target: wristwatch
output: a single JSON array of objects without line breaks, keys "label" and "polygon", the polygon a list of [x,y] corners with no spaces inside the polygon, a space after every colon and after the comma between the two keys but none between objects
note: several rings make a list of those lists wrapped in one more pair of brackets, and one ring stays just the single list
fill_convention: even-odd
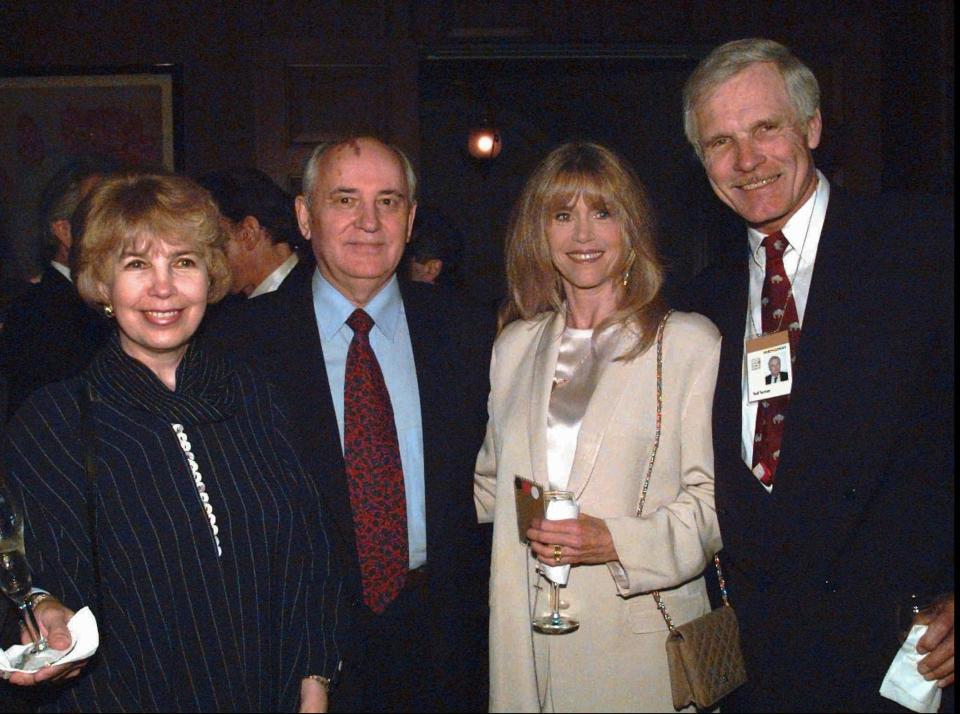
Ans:
[{"label": "wristwatch", "polygon": [[37,605],[47,600],[57,600],[54,596],[49,593],[42,591],[33,591],[24,598],[24,602],[32,609],[35,609]]}]

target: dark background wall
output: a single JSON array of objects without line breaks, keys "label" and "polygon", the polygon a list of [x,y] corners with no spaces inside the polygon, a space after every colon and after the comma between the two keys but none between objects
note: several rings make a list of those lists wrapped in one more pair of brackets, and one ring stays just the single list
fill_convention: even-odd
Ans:
[{"label": "dark background wall", "polygon": [[[480,298],[493,300],[502,292],[501,239],[508,210],[531,166],[558,142],[573,138],[594,138],[612,145],[634,163],[658,204],[664,247],[676,275],[688,275],[702,263],[717,209],[694,158],[681,136],[679,88],[695,62],[717,43],[748,36],[768,36],[788,45],[813,68],[822,85],[825,138],[817,161],[834,181],[855,190],[878,191],[893,187],[952,194],[954,178],[954,4],[946,0],[906,1],[665,2],[510,0],[479,2],[424,0],[133,2],[32,2],[0,1],[0,66],[7,68],[93,67],[174,63],[182,68],[180,165],[190,175],[226,165],[256,164],[285,186],[296,186],[302,161],[313,143],[329,133],[355,124],[385,132],[412,154],[422,174],[421,204],[441,208],[465,234],[468,286]],[[483,167],[464,155],[466,132],[486,112],[504,132],[501,157]]]}]

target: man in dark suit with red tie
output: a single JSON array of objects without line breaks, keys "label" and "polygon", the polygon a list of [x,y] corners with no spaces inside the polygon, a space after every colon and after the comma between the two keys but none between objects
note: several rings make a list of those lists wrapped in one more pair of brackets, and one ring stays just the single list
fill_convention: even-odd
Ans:
[{"label": "man in dark suit with red tie", "polygon": [[369,136],[321,143],[305,165],[303,194],[295,202],[300,230],[312,247],[318,268],[294,286],[252,299],[224,314],[208,328],[208,342],[250,361],[270,379],[286,401],[292,438],[325,500],[335,526],[338,553],[351,577],[355,647],[330,698],[332,711],[482,711],[486,703],[486,584],[489,574],[489,536],[476,523],[472,498],[473,465],[484,434],[492,324],[442,288],[398,281],[396,271],[410,234],[416,207],[416,178],[408,158],[396,148]]},{"label": "man in dark suit with red tie", "polygon": [[[820,141],[822,122],[816,78],[785,47],[769,40],[742,40],[716,48],[693,72],[684,90],[684,126],[716,195],[748,225],[732,232],[730,243],[691,287],[689,307],[710,316],[724,336],[714,408],[717,511],[724,544],[724,572],[740,620],[749,680],[723,707],[732,711],[881,711],[898,707],[877,692],[899,647],[896,609],[912,594],[936,599],[938,606],[917,649],[925,656],[917,670],[952,693],[954,640],[953,283],[952,215],[930,199],[863,199],[846,194],[815,169],[812,151]],[[789,394],[751,400],[744,365],[757,365],[762,347],[779,347],[791,374]],[[947,384],[930,382],[924,369],[931,355],[949,355]]]}]

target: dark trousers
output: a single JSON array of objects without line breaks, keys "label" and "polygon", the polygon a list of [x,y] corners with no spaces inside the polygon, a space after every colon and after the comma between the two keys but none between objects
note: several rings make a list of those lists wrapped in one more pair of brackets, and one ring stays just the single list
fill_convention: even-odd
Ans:
[{"label": "dark trousers", "polygon": [[359,649],[357,661],[346,663],[340,682],[330,697],[331,712],[437,712],[480,711],[480,705],[472,705],[475,691],[487,692],[487,681],[475,681],[475,676],[465,677],[459,665],[460,657],[451,662],[447,654],[450,648],[444,646],[444,636],[431,600],[425,574],[416,570],[402,592],[381,616],[361,606],[354,623],[358,635]]}]

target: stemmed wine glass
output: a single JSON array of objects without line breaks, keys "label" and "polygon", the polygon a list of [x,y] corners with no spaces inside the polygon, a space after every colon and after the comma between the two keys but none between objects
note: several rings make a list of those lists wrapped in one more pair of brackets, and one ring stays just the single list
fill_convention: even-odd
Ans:
[{"label": "stemmed wine glass", "polygon": [[[578,620],[560,614],[560,586],[567,584],[571,565],[553,566],[540,565],[540,572],[550,582],[550,614],[533,618],[532,628],[539,633],[553,635],[576,631],[580,625]],[[547,520],[560,520],[579,517],[579,506],[572,491],[545,491],[544,496],[544,515]]]},{"label": "stemmed wine glass", "polygon": [[63,651],[50,648],[41,633],[30,603],[27,597],[31,593],[32,582],[31,575],[25,554],[23,520],[5,484],[0,476],[0,589],[17,604],[28,633],[32,640],[32,645],[22,652],[21,657],[10,663],[14,668],[29,671],[36,671],[46,664],[51,663],[63,656]]}]

